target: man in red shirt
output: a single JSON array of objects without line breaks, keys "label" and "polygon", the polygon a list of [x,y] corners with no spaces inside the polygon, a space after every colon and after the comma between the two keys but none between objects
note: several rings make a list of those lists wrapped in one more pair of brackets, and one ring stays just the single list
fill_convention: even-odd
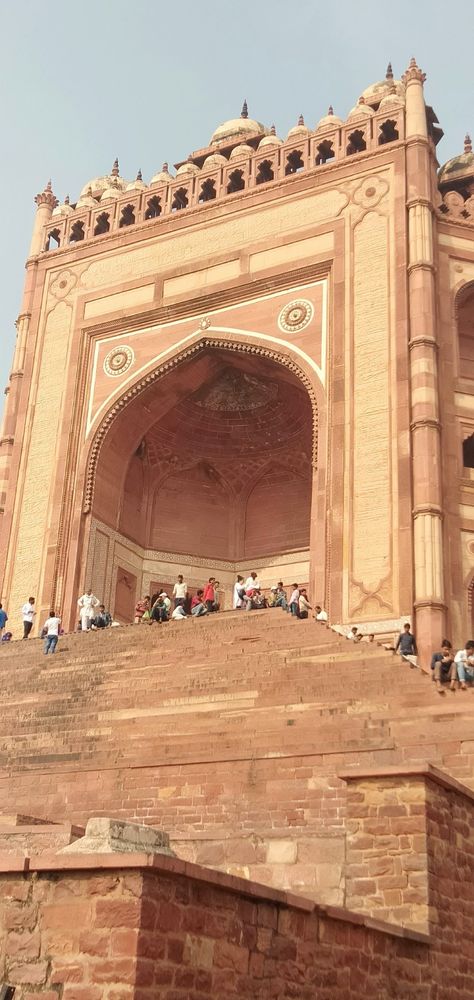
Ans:
[{"label": "man in red shirt", "polygon": [[215,589],[215,578],[211,577],[208,581],[204,588],[203,600],[208,612],[212,612],[217,611]]}]

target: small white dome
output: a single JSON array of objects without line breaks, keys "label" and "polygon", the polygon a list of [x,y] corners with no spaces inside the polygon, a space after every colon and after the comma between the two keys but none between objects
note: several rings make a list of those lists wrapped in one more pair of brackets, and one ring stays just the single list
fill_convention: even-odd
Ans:
[{"label": "small white dome", "polygon": [[203,165],[202,170],[214,170],[228,164],[226,157],[219,153],[213,153],[208,156],[205,160]]},{"label": "small white dome", "polygon": [[199,167],[193,162],[188,160],[179,167],[176,173],[176,177],[181,176],[194,176],[200,173]]},{"label": "small white dome", "polygon": [[305,125],[303,115],[300,115],[297,124],[290,129],[287,136],[287,140],[301,136],[302,138],[310,135],[310,129]]},{"label": "small white dome", "polygon": [[270,148],[279,146],[283,144],[283,140],[275,134],[275,131],[273,126],[270,134],[263,137],[259,144],[258,149]]},{"label": "small white dome", "polygon": [[136,179],[128,184],[127,184],[125,189],[126,191],[141,190],[146,190],[147,186],[144,182],[142,176],[141,170],[139,170]]},{"label": "small white dome", "polygon": [[322,130],[324,129],[335,128],[343,124],[342,119],[335,115],[332,106],[330,106],[327,115],[323,116],[318,123],[316,127],[316,131]]},{"label": "small white dome", "polygon": [[387,111],[391,108],[399,108],[404,106],[404,102],[402,97],[397,93],[394,87],[393,90],[385,96],[382,99],[379,106],[379,111]]},{"label": "small white dome", "polygon": [[152,178],[150,182],[150,186],[158,184],[169,184],[173,179],[173,178],[169,171],[167,162],[164,162],[161,171],[157,172]]},{"label": "small white dome", "polygon": [[76,206],[77,208],[88,207],[97,207],[97,200],[93,197],[92,193],[92,189],[90,186],[88,190],[84,195],[81,194]]},{"label": "small white dome", "polygon": [[246,157],[253,154],[255,151],[251,146],[245,143],[241,143],[233,148],[230,154],[230,160]]},{"label": "small white dome", "polygon": [[72,207],[69,202],[69,196],[66,196],[64,203],[58,205],[53,209],[52,216],[55,217],[68,215],[74,211]]},{"label": "small white dome", "polygon": [[110,187],[111,183],[116,183],[120,190],[125,190],[127,181],[119,176],[119,166],[117,158],[109,175],[97,177],[88,182],[81,190],[80,197],[87,195],[90,187],[93,197],[100,198],[103,191]]},{"label": "small white dome", "polygon": [[101,202],[106,202],[104,201],[118,199],[123,190],[117,183],[113,183],[116,179],[112,177],[112,181],[109,187],[106,188],[102,193],[101,198]]},{"label": "small white dome", "polygon": [[373,109],[366,103],[364,98],[360,97],[358,102],[356,106],[351,110],[347,118],[347,121],[372,117],[374,113]]}]

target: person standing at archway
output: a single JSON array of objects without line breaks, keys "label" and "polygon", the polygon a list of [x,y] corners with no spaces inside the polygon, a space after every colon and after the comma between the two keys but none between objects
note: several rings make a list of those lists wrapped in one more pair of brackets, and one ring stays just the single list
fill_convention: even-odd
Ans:
[{"label": "person standing at archway", "polygon": [[217,611],[216,605],[215,577],[210,577],[204,589],[203,600],[206,607],[208,614]]},{"label": "person standing at archway", "polygon": [[35,597],[29,597],[27,602],[22,607],[23,627],[24,633],[22,638],[27,640],[32,629],[34,618],[36,614],[35,605]]},{"label": "person standing at archway", "polygon": [[174,608],[175,609],[180,606],[183,607],[185,606],[187,594],[187,584],[184,580],[182,574],[179,574],[173,588]]},{"label": "person standing at archway", "polygon": [[233,606],[234,610],[239,610],[244,608],[245,604],[245,593],[244,580],[243,576],[239,574],[234,585],[233,598]]},{"label": "person standing at archway", "polygon": [[95,610],[99,605],[99,599],[92,593],[92,589],[88,589],[82,597],[78,600],[78,604],[80,611],[81,631],[90,631],[92,620],[95,615]]}]

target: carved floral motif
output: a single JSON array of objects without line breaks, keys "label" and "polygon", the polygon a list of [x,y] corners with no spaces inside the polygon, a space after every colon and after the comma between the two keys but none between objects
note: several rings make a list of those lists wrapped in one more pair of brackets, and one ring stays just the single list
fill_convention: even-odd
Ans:
[{"label": "carved floral motif", "polygon": [[123,376],[131,366],[134,360],[134,353],[131,348],[125,345],[120,345],[109,352],[105,358],[103,364],[104,372],[110,377],[114,377]]},{"label": "carved floral motif", "polygon": [[53,296],[58,299],[63,299],[67,297],[77,283],[77,277],[71,270],[63,270],[53,280],[50,287],[50,291]]},{"label": "carved floral motif", "polygon": [[308,326],[312,319],[314,314],[314,309],[312,303],[307,300],[301,299],[294,300],[283,307],[278,318],[278,325],[281,330],[288,333],[296,333]]}]

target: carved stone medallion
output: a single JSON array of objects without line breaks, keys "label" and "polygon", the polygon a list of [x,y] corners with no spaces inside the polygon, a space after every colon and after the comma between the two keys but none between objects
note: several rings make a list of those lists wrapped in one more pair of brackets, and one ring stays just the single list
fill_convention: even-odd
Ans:
[{"label": "carved stone medallion", "polygon": [[125,345],[121,345],[113,349],[108,353],[104,360],[103,367],[105,373],[111,377],[123,376],[131,366],[134,360],[134,354],[131,348]]},{"label": "carved stone medallion", "polygon": [[299,299],[288,303],[281,311],[278,318],[278,325],[281,330],[288,333],[295,333],[300,331],[306,327],[311,321],[313,317],[314,311],[312,303],[307,300]]}]

